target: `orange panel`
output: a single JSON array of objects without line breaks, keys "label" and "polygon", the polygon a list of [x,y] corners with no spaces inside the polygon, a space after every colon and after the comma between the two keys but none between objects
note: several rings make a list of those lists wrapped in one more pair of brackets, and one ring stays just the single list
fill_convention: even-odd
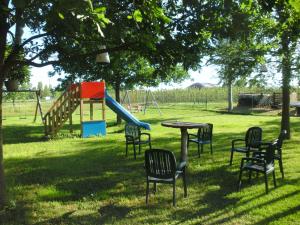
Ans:
[{"label": "orange panel", "polygon": [[81,98],[104,98],[105,96],[105,82],[82,82],[81,85]]}]

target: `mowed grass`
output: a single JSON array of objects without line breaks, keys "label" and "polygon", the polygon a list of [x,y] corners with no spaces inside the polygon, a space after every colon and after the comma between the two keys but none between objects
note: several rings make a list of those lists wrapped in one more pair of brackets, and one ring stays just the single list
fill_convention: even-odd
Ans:
[{"label": "mowed grass", "polygon": [[204,149],[204,153],[198,158],[196,146],[192,144],[188,154],[189,164],[187,172],[188,186],[188,198],[183,198],[183,188],[181,178],[177,183],[177,207],[172,207],[172,185],[158,185],[158,193],[150,195],[149,206],[145,205],[145,194],[144,151],[134,161],[132,149],[128,157],[125,157],[124,126],[114,126],[115,114],[107,109],[107,136],[82,139],[76,136],[79,132],[78,117],[76,122],[74,135],[68,135],[67,126],[55,140],[43,141],[43,127],[38,124],[32,124],[32,117],[22,121],[17,117],[4,120],[4,154],[7,189],[9,197],[9,207],[0,214],[1,224],[34,224],[39,225],[64,224],[300,224],[300,149],[299,144],[300,118],[291,117],[292,139],[284,143],[283,159],[286,178],[283,180],[276,163],[277,188],[274,188],[271,175],[269,181],[270,192],[266,196],[263,176],[256,177],[249,185],[245,175],[242,190],[237,192],[237,183],[241,154],[235,154],[233,166],[229,166],[229,160],[231,140],[235,138],[244,137],[245,131],[251,126],[259,126],[263,128],[263,138],[270,141],[279,135],[280,117],[271,113],[248,115],[226,114],[213,107],[205,110],[202,106],[182,104],[162,106],[163,115],[159,115],[158,110],[150,109],[144,116],[142,112],[134,115],[141,120],[151,123],[152,147],[172,150],[179,160],[180,152],[180,129],[162,127],[160,123],[165,120],[204,122],[214,123],[214,154],[210,155],[208,145]]}]

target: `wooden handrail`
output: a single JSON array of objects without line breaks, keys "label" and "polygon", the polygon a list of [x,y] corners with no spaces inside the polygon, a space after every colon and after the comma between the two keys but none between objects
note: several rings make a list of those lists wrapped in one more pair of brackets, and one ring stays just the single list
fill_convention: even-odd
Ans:
[{"label": "wooden handrail", "polygon": [[[51,134],[49,135],[53,135],[57,133],[57,132],[64,123],[68,118],[67,116],[63,116],[67,109],[69,112],[67,113],[73,113],[79,104],[80,93],[80,89],[79,85],[72,85],[67,88],[67,89],[53,104],[51,107],[43,117],[45,122],[45,131],[46,135]],[[72,102],[72,104],[69,103]]]},{"label": "wooden handrail", "polygon": [[51,112],[55,107],[60,105],[59,103],[63,97],[67,96],[72,90],[74,90],[78,91],[78,95],[79,93],[79,85],[77,84],[75,89],[72,88],[72,85],[68,86],[67,90],[64,92],[63,93],[53,104],[50,108],[45,115]]}]

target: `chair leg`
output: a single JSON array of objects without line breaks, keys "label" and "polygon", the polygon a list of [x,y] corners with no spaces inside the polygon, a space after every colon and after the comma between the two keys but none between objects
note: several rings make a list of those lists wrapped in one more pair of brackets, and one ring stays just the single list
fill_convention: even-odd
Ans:
[{"label": "chair leg", "polygon": [[187,144],[187,150],[189,148],[190,142],[188,139]]},{"label": "chair leg", "polygon": [[279,164],[280,170],[282,177],[283,180],[284,178],[284,173],[282,161],[282,158],[279,159]]},{"label": "chair leg", "polygon": [[139,143],[138,147],[139,145],[139,155],[141,152],[141,144]]},{"label": "chair leg", "polygon": [[238,191],[240,191],[242,184],[242,175],[243,169],[241,168],[240,170],[238,184]]},{"label": "chair leg", "polygon": [[133,143],[134,155],[134,159],[136,159],[136,147],[135,143]]},{"label": "chair leg", "polygon": [[128,155],[128,143],[126,141],[126,158]]},{"label": "chair leg", "polygon": [[176,206],[176,187],[175,189],[176,185],[176,180],[174,180],[173,183],[173,206]]},{"label": "chair leg", "polygon": [[264,176],[265,182],[266,194],[268,194],[268,181],[267,174],[265,171]]},{"label": "chair leg", "polygon": [[155,181],[154,183],[154,194],[155,194],[157,190],[157,185]]},{"label": "chair leg", "polygon": [[186,179],[185,170],[183,173],[183,178],[184,192],[184,197],[187,197],[187,188]]},{"label": "chair leg", "polygon": [[251,169],[249,172],[248,182],[251,183],[252,173]]},{"label": "chair leg", "polygon": [[235,151],[231,150],[230,163],[231,166],[232,164],[233,156],[233,152]]},{"label": "chair leg", "polygon": [[213,154],[212,142],[210,142],[210,146],[211,154]]},{"label": "chair leg", "polygon": [[205,145],[201,144],[201,153],[203,153],[203,146]]},{"label": "chair leg", "polygon": [[276,181],[275,170],[273,170],[273,179],[274,187],[277,187]]},{"label": "chair leg", "polygon": [[149,192],[149,182],[147,178],[146,192],[146,204],[148,204]]},{"label": "chair leg", "polygon": [[151,151],[152,148],[151,141],[149,141],[149,148]]},{"label": "chair leg", "polygon": [[200,145],[201,144],[197,143],[198,152],[198,156],[200,159]]}]

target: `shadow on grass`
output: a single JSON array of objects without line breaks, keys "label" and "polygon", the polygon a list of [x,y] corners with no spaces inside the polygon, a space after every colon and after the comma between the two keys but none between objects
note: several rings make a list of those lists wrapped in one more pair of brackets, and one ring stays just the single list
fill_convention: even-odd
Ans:
[{"label": "shadow on grass", "polygon": [[38,142],[43,141],[44,133],[44,126],[42,125],[39,126],[35,125],[26,125],[22,126],[18,125],[5,125],[3,130],[3,134],[4,144],[14,144],[21,143]]},{"label": "shadow on grass", "polygon": [[[79,143],[84,150],[55,157],[46,157],[37,155],[33,158],[19,159],[14,158],[5,160],[8,180],[11,186],[30,187],[36,187],[35,201],[46,202],[50,201],[66,203],[70,201],[80,202],[83,198],[94,199],[98,201],[105,201],[111,198],[117,199],[126,198],[145,198],[145,181],[143,152],[138,156],[137,160],[133,160],[132,149],[126,159],[125,155],[125,147],[123,139],[114,143],[109,140],[103,139],[100,147],[98,140]],[[197,156],[196,147],[189,149],[189,158],[193,165],[188,172],[188,186],[199,187],[199,194],[193,195],[193,200],[198,205],[206,205],[205,209],[200,207],[196,212],[192,209],[177,209],[176,213],[182,223],[189,220],[204,216],[203,223],[209,223],[209,219],[216,216],[214,212],[222,213],[222,209],[247,203],[244,201],[240,202],[242,197],[227,198],[232,193],[236,191],[237,173],[240,161],[235,155],[235,163],[233,167],[228,167],[231,139],[245,135],[240,132],[228,132],[214,134],[214,154],[210,155],[207,148],[199,160]],[[131,210],[146,210],[147,206],[143,206],[125,207],[111,202],[100,207],[98,213],[82,216],[74,215],[71,211],[55,218],[36,223],[41,225],[52,224],[79,224],[76,222],[102,224],[121,219],[127,216]],[[153,148],[165,148],[174,151],[178,159],[180,154],[180,131],[170,129],[170,133],[164,133],[164,137],[154,137]],[[31,209],[19,207],[6,220],[3,224],[8,220],[12,220],[15,213],[19,214],[16,224],[24,224],[26,214]],[[270,138],[277,137],[278,133],[274,128],[274,124],[275,118],[273,122],[269,121],[260,124]],[[217,219],[217,224],[224,223],[241,216],[246,215],[251,208],[224,218]],[[293,192],[268,202],[272,204],[286,197],[291,197],[299,193]],[[154,207],[162,210],[167,204],[171,204],[171,197],[167,196],[168,202]],[[294,212],[299,208],[295,207],[289,211],[284,211],[278,218]],[[273,221],[271,217],[261,221],[267,223]],[[16,194],[24,195],[21,188]],[[263,193],[247,200],[252,201]],[[263,207],[269,203],[265,202],[258,206]],[[30,204],[33,199],[26,199]],[[146,222],[150,223],[151,217]],[[209,163],[215,163],[211,167]],[[194,166],[200,164],[199,168]],[[174,134],[174,130],[178,135]]]}]

